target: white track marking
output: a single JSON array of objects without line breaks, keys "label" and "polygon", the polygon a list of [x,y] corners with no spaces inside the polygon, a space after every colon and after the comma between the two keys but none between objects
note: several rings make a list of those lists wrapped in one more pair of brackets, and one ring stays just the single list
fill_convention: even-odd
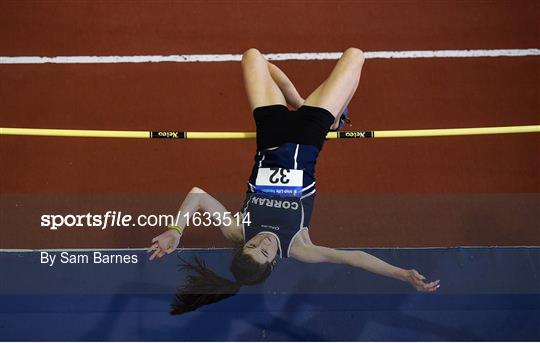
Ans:
[{"label": "white track marking", "polygon": [[[57,56],[53,57],[31,56],[0,56],[0,64],[99,64],[122,63],[148,63],[171,62],[179,63],[202,62],[228,62],[241,61],[242,54],[194,54],[192,55],[145,55],[123,56]],[[536,48],[529,48],[527,49],[486,49],[468,50],[429,50],[407,51],[381,51],[365,52],[365,59],[404,59],[427,58],[461,58],[484,57],[507,57],[540,56],[540,49]],[[313,53],[273,53],[265,54],[266,58],[273,61],[300,60],[336,60],[340,58],[342,54],[341,52],[317,52]]]}]

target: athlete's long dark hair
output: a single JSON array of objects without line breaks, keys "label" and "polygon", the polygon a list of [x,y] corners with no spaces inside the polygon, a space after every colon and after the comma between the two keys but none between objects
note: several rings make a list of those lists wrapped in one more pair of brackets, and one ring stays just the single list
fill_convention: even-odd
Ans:
[{"label": "athlete's long dark hair", "polygon": [[253,285],[258,284],[266,280],[271,273],[273,268],[273,263],[267,263],[261,264],[255,261],[251,256],[244,253],[242,247],[236,248],[230,269],[236,281],[229,280],[220,276],[206,266],[205,262],[195,256],[193,264],[181,258],[182,262],[179,267],[192,273],[186,279],[184,285],[179,288],[175,296],[175,299],[171,306],[171,314],[176,315],[188,312],[193,311],[202,306],[220,301],[236,294],[243,285]]}]

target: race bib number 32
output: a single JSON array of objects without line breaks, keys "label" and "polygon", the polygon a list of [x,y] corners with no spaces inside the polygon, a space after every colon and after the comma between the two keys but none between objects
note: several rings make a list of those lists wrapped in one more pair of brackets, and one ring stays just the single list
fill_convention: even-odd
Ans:
[{"label": "race bib number 32", "polygon": [[303,170],[276,168],[259,168],[256,180],[256,192],[284,196],[300,196],[301,194],[303,182]]}]

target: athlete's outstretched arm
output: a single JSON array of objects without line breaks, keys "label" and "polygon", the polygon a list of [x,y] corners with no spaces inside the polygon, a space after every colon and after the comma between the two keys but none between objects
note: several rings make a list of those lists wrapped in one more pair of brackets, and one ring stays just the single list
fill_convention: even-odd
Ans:
[{"label": "athlete's outstretched arm", "polygon": [[293,84],[283,71],[275,65],[269,62],[268,63],[268,67],[270,74],[272,78],[283,94],[288,104],[295,109],[297,109],[303,105],[306,100],[302,98]]},{"label": "athlete's outstretched arm", "polygon": [[436,291],[439,287],[439,280],[429,283],[425,282],[425,277],[413,269],[409,270],[403,269],[392,265],[374,256],[362,251],[342,250],[334,249],[310,244],[306,244],[295,253],[293,257],[301,261],[309,263],[316,263],[325,262],[343,264],[347,264],[351,266],[361,268],[374,273],[407,282],[413,285],[418,291],[429,292]]},{"label": "athlete's outstretched arm", "polygon": [[[195,186],[188,194],[182,204],[176,219],[175,225],[183,229],[185,228],[188,220],[184,214],[189,214],[190,218],[199,210],[212,214],[219,213],[223,217],[227,211],[225,207],[218,201],[203,190]],[[149,259],[152,260],[157,257],[161,257],[174,251],[178,245],[182,234],[176,230],[168,230],[160,235],[152,239],[152,245],[149,250],[154,252]],[[240,230],[235,226],[234,219],[229,222],[230,225],[225,225],[225,220],[222,219],[220,229],[223,235],[228,239],[232,241],[242,240]]]}]

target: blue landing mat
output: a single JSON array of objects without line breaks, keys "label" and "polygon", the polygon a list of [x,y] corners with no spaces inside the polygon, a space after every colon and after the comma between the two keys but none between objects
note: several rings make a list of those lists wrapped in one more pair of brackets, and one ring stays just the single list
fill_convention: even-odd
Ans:
[{"label": "blue landing mat", "polygon": [[[126,265],[103,265],[90,263],[82,265],[57,264],[52,267],[40,264],[40,252],[0,252],[0,340],[7,340],[221,340],[315,341],[328,340],[540,340],[540,248],[454,248],[449,249],[368,249],[364,250],[399,266],[418,269],[430,279],[441,279],[442,286],[438,294],[418,294],[406,284],[345,266],[327,264],[311,265],[289,260],[281,261],[269,280],[261,286],[243,288],[239,295],[182,316],[169,316],[168,311],[173,292],[184,276],[175,266],[179,260],[173,255],[155,263],[148,262],[144,252],[122,251],[113,253],[137,254],[139,263]],[[206,259],[207,263],[226,277],[230,253],[226,250],[182,251],[184,257],[189,258],[195,254]]]}]

